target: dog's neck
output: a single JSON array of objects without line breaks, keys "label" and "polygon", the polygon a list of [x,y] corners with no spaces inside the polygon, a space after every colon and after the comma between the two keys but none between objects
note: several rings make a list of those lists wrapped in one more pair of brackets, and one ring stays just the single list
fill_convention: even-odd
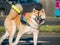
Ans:
[{"label": "dog's neck", "polygon": [[34,19],[34,13],[31,13],[31,18],[30,16],[31,20],[30,22],[27,22],[30,26],[31,27],[35,29],[38,29],[39,25],[37,23]]},{"label": "dog's neck", "polygon": [[[20,17],[22,17],[20,19],[22,23],[22,24],[26,25],[35,29],[38,29],[38,25],[39,26],[33,18],[34,18],[34,13],[31,12],[31,13],[22,14]],[[26,19],[28,21],[23,20]],[[31,17],[30,18],[30,16],[31,16]]]}]

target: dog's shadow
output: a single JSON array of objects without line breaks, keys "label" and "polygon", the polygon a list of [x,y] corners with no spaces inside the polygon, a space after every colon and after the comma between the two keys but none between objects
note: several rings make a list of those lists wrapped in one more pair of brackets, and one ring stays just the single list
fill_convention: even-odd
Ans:
[{"label": "dog's shadow", "polygon": [[[29,41],[33,41],[33,37],[32,39],[32,37],[27,37],[29,38],[21,38],[20,41],[27,41],[25,42],[21,42],[23,43],[19,42],[18,45],[33,45],[33,42],[32,43]],[[3,41],[2,45],[9,45],[9,41],[8,43],[9,40],[7,39]],[[36,44],[39,45],[43,45],[40,43]],[[16,38],[14,38],[13,41],[14,42]]]}]

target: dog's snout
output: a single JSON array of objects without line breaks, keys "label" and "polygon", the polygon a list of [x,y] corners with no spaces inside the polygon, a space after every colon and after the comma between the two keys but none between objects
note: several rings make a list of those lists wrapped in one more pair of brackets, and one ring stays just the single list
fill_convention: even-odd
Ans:
[{"label": "dog's snout", "polygon": [[40,24],[41,20],[41,16],[36,16],[35,21],[38,23],[36,24]]},{"label": "dog's snout", "polygon": [[35,20],[40,20],[42,18],[40,16],[36,16]]},{"label": "dog's snout", "polygon": [[37,20],[41,20],[41,16],[37,16]]}]

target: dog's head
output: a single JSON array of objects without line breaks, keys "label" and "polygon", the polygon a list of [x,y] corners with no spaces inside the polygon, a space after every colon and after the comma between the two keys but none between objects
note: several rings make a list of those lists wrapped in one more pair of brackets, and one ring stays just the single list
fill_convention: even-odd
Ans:
[{"label": "dog's head", "polygon": [[46,17],[46,15],[44,9],[38,10],[37,11],[34,7],[33,12],[32,19],[35,20],[35,21],[38,25],[43,24]]},{"label": "dog's head", "polygon": [[32,19],[34,19],[38,25],[43,24],[46,17],[45,10],[44,11],[43,7],[41,3],[35,3],[35,7],[33,8],[33,12]]},{"label": "dog's head", "polygon": [[[33,7],[32,13],[29,13],[30,12],[26,13],[26,17],[30,17],[26,19],[29,21],[30,24],[31,24],[31,26],[36,27],[38,28],[38,26],[39,26],[44,23],[46,17],[45,10],[43,8],[42,5],[38,3],[37,4],[35,4],[35,6]],[[30,18],[31,20],[29,20]],[[28,14],[29,13],[29,14]]]}]

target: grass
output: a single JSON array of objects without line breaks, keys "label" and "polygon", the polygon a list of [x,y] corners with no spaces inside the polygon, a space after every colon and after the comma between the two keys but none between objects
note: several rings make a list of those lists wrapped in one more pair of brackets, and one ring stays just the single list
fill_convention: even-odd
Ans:
[{"label": "grass", "polygon": [[[53,32],[60,33],[60,25],[41,25],[39,29],[40,32]],[[5,30],[4,26],[0,26],[0,32],[5,32]]]},{"label": "grass", "polygon": [[42,25],[40,28],[40,32],[60,32],[60,24],[59,26],[57,25]]},{"label": "grass", "polygon": [[4,26],[0,26],[0,32],[5,32],[5,30]]}]

